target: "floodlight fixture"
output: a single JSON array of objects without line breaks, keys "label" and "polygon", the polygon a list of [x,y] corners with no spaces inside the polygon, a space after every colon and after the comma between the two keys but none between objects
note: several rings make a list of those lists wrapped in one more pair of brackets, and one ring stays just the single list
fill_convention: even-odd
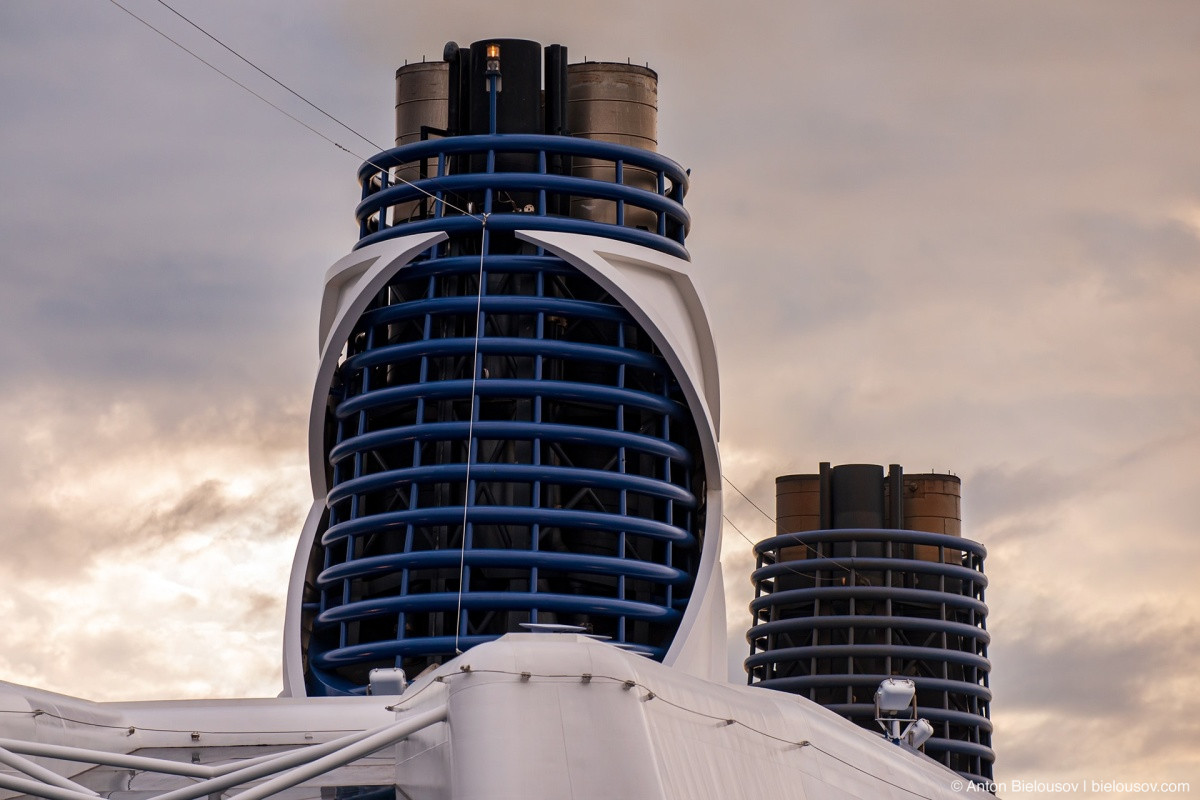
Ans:
[{"label": "floodlight fixture", "polygon": [[888,740],[899,744],[901,737],[901,723],[917,720],[915,682],[909,679],[899,678],[887,678],[881,682],[875,694],[875,714],[877,723],[882,727]]},{"label": "floodlight fixture", "polygon": [[900,713],[908,711],[913,705],[916,689],[914,681],[909,679],[893,678],[888,678],[881,682],[875,695],[876,717],[895,717]]},{"label": "floodlight fixture", "polygon": [[369,671],[368,677],[367,694],[372,695],[402,695],[408,686],[406,672],[401,668],[374,668]]},{"label": "floodlight fixture", "polygon": [[908,726],[905,730],[902,736],[903,742],[914,749],[918,749],[934,735],[934,728],[930,722],[924,718],[920,718]]}]

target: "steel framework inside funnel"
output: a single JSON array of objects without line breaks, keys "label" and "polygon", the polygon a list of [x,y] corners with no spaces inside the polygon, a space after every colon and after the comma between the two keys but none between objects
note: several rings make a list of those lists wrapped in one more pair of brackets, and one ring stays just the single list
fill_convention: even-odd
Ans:
[{"label": "steel framework inside funnel", "polygon": [[[348,691],[365,684],[365,670],[387,664],[417,671],[456,651],[518,629],[521,622],[576,623],[656,659],[664,655],[695,581],[703,513],[695,428],[670,370],[645,332],[601,288],[556,257],[491,235],[483,259],[484,296],[477,298],[480,255],[454,255],[472,241],[457,241],[401,272],[362,316],[348,344],[329,403],[330,493],[311,605],[310,668],[323,683]],[[477,362],[473,358],[476,324],[480,330]],[[471,401],[473,367],[477,402]]]}]

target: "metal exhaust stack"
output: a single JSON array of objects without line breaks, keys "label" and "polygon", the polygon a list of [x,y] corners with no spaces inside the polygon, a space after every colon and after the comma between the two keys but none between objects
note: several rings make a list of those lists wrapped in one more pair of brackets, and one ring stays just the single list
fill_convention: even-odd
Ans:
[{"label": "metal exhaust stack", "polygon": [[[443,62],[405,65],[396,71],[396,147],[372,157],[360,167],[359,242],[328,276],[321,334],[323,358],[310,419],[310,456],[315,502],[293,572],[285,664],[291,694],[330,695],[365,692],[373,670],[402,670],[410,676],[483,642],[536,625],[577,626],[631,651],[708,676],[724,673],[721,631],[691,632],[723,600],[717,558],[720,531],[715,352],[688,272],[686,170],[655,152],[655,77],[647,68],[601,64],[569,65],[565,46],[502,38],[445,46]],[[675,300],[664,306],[659,272],[670,274]]]},{"label": "metal exhaust stack", "polygon": [[755,598],[751,605],[754,622],[747,634],[751,652],[745,663],[749,684],[801,694],[871,730],[877,729],[872,695],[883,680],[893,677],[911,678],[916,685],[917,714],[932,723],[933,734],[924,744],[927,753],[971,780],[987,784],[992,778],[992,763],[987,619],[983,545],[961,537],[960,479],[946,474],[905,475],[899,465],[891,465],[885,477],[883,466],[858,464],[835,466],[823,462],[818,473],[777,477],[777,535],[756,544]]}]

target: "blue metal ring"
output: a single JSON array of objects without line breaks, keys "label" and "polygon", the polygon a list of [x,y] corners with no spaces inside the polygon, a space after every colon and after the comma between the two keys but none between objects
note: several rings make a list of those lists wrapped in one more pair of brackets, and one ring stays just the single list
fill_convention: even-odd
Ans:
[{"label": "blue metal ring", "polygon": [[762,540],[754,546],[754,552],[759,555],[804,543],[811,545],[828,542],[888,542],[918,544],[936,546],[948,549],[967,552],[982,558],[987,554],[986,547],[978,542],[952,535],[921,531],[890,529],[839,528],[783,534]]},{"label": "blue metal ring", "polygon": [[936,606],[941,604],[974,611],[981,615],[986,615],[987,607],[985,603],[970,597],[933,590],[913,589],[894,587],[851,586],[824,586],[811,588],[784,590],[756,598],[751,603],[752,613],[770,607],[774,607],[816,599],[852,599],[901,600],[917,603],[926,603]]},{"label": "blue metal ring", "polygon": [[426,356],[434,357],[470,355],[477,350],[481,355],[498,354],[517,356],[540,356],[554,358],[564,358],[610,364],[621,364],[647,369],[662,369],[664,364],[662,357],[639,351],[603,345],[541,339],[528,339],[516,337],[487,336],[479,338],[477,346],[474,337],[441,338],[379,347],[346,359],[346,369],[361,369],[388,363],[396,363]]},{"label": "blue metal ring", "polygon": [[[568,233],[612,239],[650,248],[686,261],[690,260],[690,255],[682,244],[664,236],[644,230],[577,218],[542,216],[531,214],[493,213],[487,219],[487,230],[492,232],[541,231]],[[472,216],[448,216],[398,224],[361,236],[353,249],[357,250],[369,245],[401,236],[433,232],[466,233],[470,232],[479,233],[482,229],[481,221]]]},{"label": "blue metal ring", "polygon": [[690,215],[680,204],[659,194],[636,187],[579,177],[534,173],[470,173],[420,179],[373,192],[355,208],[355,217],[359,220],[369,217],[384,208],[449,192],[466,194],[487,189],[509,191],[544,191],[598,199],[621,201],[631,206],[669,215],[687,230],[690,226]]},{"label": "blue metal ring", "polygon": [[686,170],[674,161],[655,152],[630,146],[581,138],[532,134],[484,134],[480,135],[463,135],[408,144],[383,151],[361,165],[358,172],[359,184],[365,184],[382,171],[407,164],[435,158],[440,154],[455,155],[485,153],[489,151],[508,153],[532,153],[545,152],[549,155],[565,155],[580,156],[615,162],[619,160],[627,165],[664,173],[674,186],[673,194],[683,197],[688,189],[688,178]]},{"label": "blue metal ring", "polygon": [[[624,516],[614,519],[613,515],[602,512],[547,508],[472,505],[466,514],[467,524],[522,525],[535,525],[601,531],[618,531],[688,546],[696,544],[695,537],[685,529],[674,525],[640,517]],[[458,525],[464,517],[462,506],[445,506],[381,513],[331,525],[321,538],[321,543],[326,546],[351,536],[375,533],[415,526]],[[549,473],[544,480],[553,481],[553,473]]]},{"label": "blue metal ring", "polygon": [[750,655],[745,662],[747,668],[771,663],[799,661],[814,658],[890,656],[899,658],[920,660],[926,662],[944,662],[966,665],[990,672],[990,662],[986,658],[967,652],[936,647],[855,643],[840,645],[825,645],[779,648]]},{"label": "blue metal ring", "polygon": [[[696,498],[690,491],[668,482],[636,475],[624,475],[605,470],[559,467],[553,474],[554,482],[561,485],[582,486],[630,491],[672,500],[690,509],[696,506]],[[333,504],[353,495],[421,481],[444,482],[462,482],[468,478],[466,464],[443,464],[384,471],[346,480],[340,483],[328,493],[327,502]],[[479,481],[532,482],[546,480],[547,470],[540,465],[489,463],[472,465],[469,478]]]},{"label": "blue metal ring", "polygon": [[[667,440],[631,432],[549,423],[494,421],[479,421],[474,426],[474,435],[479,439],[534,440],[587,443],[613,448],[627,448],[633,451],[671,459],[686,467],[692,465],[692,454],[685,448]],[[469,425],[465,422],[441,422],[396,427],[346,438],[329,450],[329,464],[335,464],[364,450],[393,446],[407,442],[445,440],[466,440]]]},{"label": "blue metal ring", "polygon": [[534,609],[557,612],[590,613],[666,622],[677,621],[681,615],[677,609],[643,602],[582,595],[569,595],[549,593],[489,592],[474,591],[460,594],[453,592],[398,596],[347,603],[320,613],[317,617],[317,623],[323,625],[352,621],[358,621],[387,614],[422,611],[447,612],[457,608],[495,610],[525,610]]},{"label": "blue metal ring", "polygon": [[[950,722],[969,727],[976,727],[980,730],[990,733],[994,729],[990,719],[977,714],[933,707],[918,705],[917,712],[919,717],[923,717],[934,723],[941,722]],[[846,703],[842,704],[830,704],[825,707],[834,712],[846,716],[861,716],[865,715],[874,716],[874,705],[863,703]],[[938,739],[948,744],[954,740]],[[986,748],[987,753],[992,754],[990,748]],[[972,743],[962,742],[968,745]]]},{"label": "blue metal ring", "polygon": [[462,563],[469,567],[530,567],[547,570],[602,575],[617,575],[672,584],[684,583],[690,575],[684,570],[656,563],[604,556],[550,551],[486,550],[472,549],[462,553],[452,550],[418,551],[363,558],[330,567],[318,576],[317,585],[323,588],[351,578],[361,578],[390,573],[403,569],[432,569],[458,566]]},{"label": "blue metal ring", "polygon": [[[404,304],[384,306],[366,311],[360,318],[364,324],[371,325],[394,322],[426,315],[475,314],[478,302],[479,310],[486,314],[529,314],[546,313],[588,319],[619,321],[624,319],[624,313],[618,308],[606,304],[587,301],[532,297],[486,295],[481,298],[466,296],[444,297],[415,300]],[[473,269],[478,270],[478,261],[474,260]]]},{"label": "blue metal ring", "polygon": [[[454,636],[428,637],[416,639],[383,641],[332,649],[315,655],[312,660],[314,666],[324,669],[329,669],[352,664],[418,655],[435,654],[449,656],[483,643],[500,638],[494,635],[479,636],[460,636],[457,641]],[[660,661],[665,652],[662,648],[633,645],[622,645],[622,649],[647,655]],[[353,693],[363,693],[361,688]]]},{"label": "blue metal ring", "polygon": [[[881,674],[873,674],[858,673],[851,675],[809,675],[767,679],[753,685],[801,694],[812,688],[857,686],[874,691],[882,681],[896,676]],[[988,686],[962,681],[916,675],[908,678],[914,681],[918,691],[928,690],[972,695],[986,701],[991,701],[993,694]]]},{"label": "blue metal ring", "polygon": [[852,628],[859,627],[882,628],[892,627],[950,633],[985,644],[990,643],[990,634],[985,630],[973,625],[944,620],[900,615],[826,615],[789,618],[757,623],[747,633],[747,641],[761,640],[769,636],[800,633],[817,628]]},{"label": "blue metal ring", "polygon": [[[474,382],[475,395],[482,398],[529,398],[540,397],[553,400],[572,400],[616,406],[625,405],[679,417],[686,416],[686,410],[676,402],[656,394],[595,384],[549,380],[494,378]],[[370,391],[339,403],[335,413],[341,419],[373,406],[388,405],[416,399],[441,399],[470,398],[473,384],[469,378],[431,382],[422,384],[417,383]]]},{"label": "blue metal ring", "polygon": [[870,571],[881,572],[889,570],[940,576],[971,582],[980,587],[987,587],[987,579],[983,572],[959,565],[913,559],[856,556],[832,558],[808,558],[798,561],[784,561],[763,566],[753,572],[751,578],[756,583],[767,578],[775,578],[799,572],[810,574],[815,571]]}]

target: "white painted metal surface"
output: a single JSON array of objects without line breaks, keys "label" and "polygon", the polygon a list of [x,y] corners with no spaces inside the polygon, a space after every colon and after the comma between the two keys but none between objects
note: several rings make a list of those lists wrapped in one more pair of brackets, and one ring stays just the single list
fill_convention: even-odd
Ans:
[{"label": "white painted metal surface", "polygon": [[[414,800],[610,800],[617,797],[656,800],[745,797],[820,799],[945,798],[963,795],[951,788],[961,778],[929,758],[876,736],[802,698],[771,691],[711,682],[577,634],[516,633],[474,648],[414,683],[402,697],[372,697],[97,704],[5,684],[0,689],[0,745],[81,786],[116,800],[186,800],[235,791],[246,800],[317,798],[338,786],[396,786],[399,797]],[[0,797],[36,796],[57,800],[85,800],[93,795],[38,779],[6,765],[0,769]]]}]

